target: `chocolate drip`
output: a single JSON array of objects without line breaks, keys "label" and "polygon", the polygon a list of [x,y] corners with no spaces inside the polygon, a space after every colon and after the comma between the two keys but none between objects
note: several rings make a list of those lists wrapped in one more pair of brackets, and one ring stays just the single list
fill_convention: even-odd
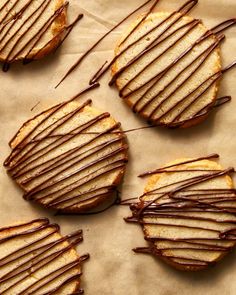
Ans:
[{"label": "chocolate drip", "polygon": [[[67,72],[55,87],[56,88],[73,72],[83,61],[103,40],[117,28],[122,24],[129,18],[137,12],[152,2],[152,0],[148,0],[143,4],[128,15],[123,19],[116,25],[104,35],[94,44],[93,43],[92,47],[87,50],[79,59]],[[151,12],[159,1],[160,0],[156,0],[149,13]]]},{"label": "chocolate drip", "polygon": [[215,34],[221,33],[222,32],[236,24],[236,18],[232,18],[234,19],[230,19],[223,22],[217,25],[210,30]]},{"label": "chocolate drip", "polygon": [[133,204],[136,199],[137,201],[137,198],[135,197],[131,197],[133,198],[124,199],[126,200],[121,200],[121,201],[119,205],[125,206],[130,205],[132,205]]},{"label": "chocolate drip", "polygon": [[152,254],[150,248],[146,247],[136,247],[138,248],[134,248],[133,251],[136,253],[143,253],[144,255],[144,253],[148,254]]},{"label": "chocolate drip", "polygon": [[[205,40],[205,38],[201,38],[197,41],[182,54],[181,57],[176,59],[168,68],[168,69],[162,71],[161,76],[159,73],[155,78],[155,83],[150,86],[145,92],[137,101],[134,105],[132,110],[136,112],[136,108],[138,105],[145,97],[148,93],[150,91],[155,87],[157,82],[159,82],[162,77],[176,64],[185,56],[198,44]],[[211,53],[219,44],[219,42],[223,39],[220,39],[216,44],[209,47],[195,59],[185,68],[180,72],[180,74],[184,73],[188,68],[194,64],[197,60],[203,56],[205,56],[200,64],[200,67],[204,63]],[[174,82],[175,82],[179,75],[178,73],[171,81],[168,85],[164,87],[164,89],[157,94],[148,102],[143,105],[137,112],[141,112],[142,111],[160,95],[163,94],[166,89]],[[182,84],[181,84],[174,89],[162,102],[157,105],[150,115],[150,118],[154,115],[158,108],[162,106],[168,99],[171,99],[171,97],[175,92],[181,88]],[[187,82],[190,78],[192,74],[193,74],[197,71],[199,67],[194,69],[191,73],[191,75],[186,78],[183,82],[183,83]]]},{"label": "chocolate drip", "polygon": [[[182,36],[156,58],[152,61],[134,77],[124,85],[120,91],[120,96],[127,99],[136,92],[150,84],[145,92],[136,102],[133,106],[133,111],[141,113],[163,93],[178,79],[179,75],[183,74],[191,66],[196,65],[194,69],[184,81],[174,89],[170,95],[158,104],[147,118],[149,123],[155,125],[167,125],[172,128],[180,127],[191,121],[204,119],[215,107],[216,101],[213,100],[195,113],[186,119],[181,118],[191,108],[193,104],[197,103],[208,90],[210,90],[226,71],[223,70],[216,73],[204,81],[188,95],[184,97],[173,106],[157,118],[155,114],[160,107],[169,100],[171,101],[172,95],[178,90],[202,67],[209,58],[213,52],[217,49],[224,37],[221,33],[235,24],[235,19],[226,20],[205,33],[189,48],[178,57],[174,62],[169,65],[160,73],[156,75],[141,85],[125,94],[124,91],[129,88],[129,85],[163,55],[174,46],[193,29],[198,25],[199,20],[194,20],[176,29],[174,32],[168,33],[173,26],[196,5],[198,1],[194,0],[189,0],[178,10],[173,12],[162,21],[142,35],[136,40],[125,46],[125,42],[130,38],[133,33],[137,31],[142,23],[148,18],[155,8],[159,1],[155,1],[149,9],[138,22],[128,35],[121,42],[124,48],[110,62],[106,61],[90,80],[90,86],[99,81],[102,77],[118,59],[141,40],[146,37],[168,21],[171,21],[165,30],[160,34],[135,57],[119,70],[113,77],[109,84],[114,84],[117,80],[129,67],[138,62],[143,56],[157,47],[163,42],[178,32],[185,30]],[[186,56],[190,54],[193,49],[201,43],[210,38],[215,38],[215,42],[206,49],[179,73],[174,78],[164,89],[142,105],[147,94],[156,87],[157,83],[176,65]],[[75,63],[59,83],[56,87],[60,85],[81,63],[90,53],[110,32],[108,32]],[[162,123],[163,118],[184,103],[186,104],[187,100],[191,101],[168,123]],[[111,30],[112,31],[128,18],[128,17]],[[142,7],[138,8],[135,12],[149,3],[147,1]],[[194,95],[193,102],[189,99]],[[165,34],[167,34],[165,38],[161,38]]]},{"label": "chocolate drip", "polygon": [[[115,56],[103,71],[100,72],[99,75],[95,74],[90,80],[90,84],[92,84],[99,81],[101,78],[110,68],[117,60],[120,57],[125,53],[126,53],[128,49],[137,44],[140,40],[148,35],[154,31],[166,21],[172,17],[178,12],[174,12],[163,21],[158,24],[158,25],[151,29],[143,35],[141,35],[138,39],[133,42],[132,42],[127,46],[119,53]],[[146,20],[149,15],[153,12],[153,10],[158,2],[157,2],[150,11],[146,14],[145,13],[145,17],[141,19],[141,20],[135,28],[135,29],[130,32],[125,39],[126,41],[132,34],[132,33],[136,31],[142,23],[142,22]],[[196,5],[197,1],[191,0],[187,2],[177,11],[180,12],[191,4],[190,8],[186,11],[188,11]],[[154,43],[152,43],[146,47],[145,50],[147,50]],[[113,84],[113,79],[109,84]],[[124,42],[123,40],[121,44],[125,43]]]},{"label": "chocolate drip", "polygon": [[[149,31],[151,32],[157,29],[162,25],[173,18],[174,18],[172,22],[168,25],[166,29],[162,32],[149,44],[135,57],[130,61],[115,74],[108,85],[112,86],[124,71],[125,71],[142,57],[149,52],[155,48],[161,43],[170,37],[175,33],[189,25],[193,24],[193,26],[197,25],[200,21],[201,20],[196,20],[192,21],[187,24],[182,26],[169,35],[163,39],[160,38],[174,25],[187,13],[195,6],[197,2],[193,0],[191,0],[187,2],[178,10],[180,11],[176,11],[168,16],[162,21]],[[120,92],[120,95],[122,95],[122,91],[129,85],[127,83]],[[144,37],[145,37],[150,33],[147,33],[141,37],[140,36],[140,40]],[[190,30],[180,37],[180,40],[185,36]],[[178,42],[179,40],[177,40],[172,46],[166,50],[168,50]],[[192,5],[188,8],[189,4],[193,4]],[[182,13],[179,16],[178,13]],[[167,51],[165,51],[161,54],[163,54]],[[129,38],[132,35],[130,34]],[[152,65],[153,61],[151,61]],[[139,75],[140,73],[136,74]],[[132,81],[128,82],[129,83]]]},{"label": "chocolate drip", "polygon": [[[106,211],[112,207],[116,205],[120,205],[121,203],[120,192],[115,188],[117,187],[110,187],[110,191],[113,193],[115,190],[115,194],[116,194],[113,201],[109,204],[105,204],[107,205],[101,209],[95,210],[90,210],[92,211],[76,214],[77,215],[82,215],[80,216],[89,215],[96,215],[102,213]],[[58,210],[56,214],[57,215],[75,215],[72,213],[64,213],[59,210]],[[104,196],[107,196],[109,194],[104,194]],[[93,197],[89,199],[93,199],[96,197]]]},{"label": "chocolate drip", "polygon": [[[3,239],[1,239],[1,243],[5,243],[11,239],[13,240],[30,236],[36,238],[32,242],[28,243],[7,255],[2,257],[0,261],[0,265],[2,268],[17,262],[18,260],[19,262],[16,267],[1,276],[0,281],[0,288],[2,284],[2,288],[1,295],[10,292],[14,292],[15,288],[26,280],[32,275],[44,267],[46,267],[52,263],[63,254],[68,252],[83,240],[82,233],[82,229],[63,237],[51,240],[52,236],[59,233],[60,229],[58,225],[50,224],[48,219],[37,219],[30,222],[14,226],[7,227],[0,229],[0,232],[17,230],[17,233]],[[66,274],[72,270],[78,270],[82,263],[90,257],[87,254],[67,263],[65,261],[65,265],[55,269],[52,272],[45,275],[22,290],[17,294],[21,295],[26,294],[35,294],[45,288],[50,288],[50,285],[54,285],[54,287],[48,290],[45,294],[53,294],[59,291],[73,281],[78,285],[79,280],[82,273],[72,274]],[[45,230],[45,235],[41,236],[40,238],[36,237],[42,230]],[[58,280],[63,274],[67,277],[64,281]],[[83,291],[77,287],[76,293]],[[30,225],[30,229],[25,229],[23,228]],[[56,287],[54,283],[57,279],[58,283]],[[9,286],[3,287],[6,283]],[[14,284],[10,284],[12,279]],[[48,229],[52,229],[49,233]]]},{"label": "chocolate drip", "polygon": [[[29,138],[30,138],[35,131],[36,129],[41,127],[43,123],[49,119],[49,117],[53,115],[58,111],[64,107],[67,103],[68,102],[64,102],[57,105],[46,111],[50,113],[34,128],[33,128],[31,132],[29,132],[22,142],[21,142],[15,147],[16,153],[19,149],[20,151],[21,146],[24,146]],[[85,94],[86,93],[100,86],[100,84],[99,83],[95,83],[92,85],[87,87],[74,96],[70,99],[67,101],[73,101],[79,98]],[[10,161],[10,158],[6,158],[8,159],[4,162],[4,166],[5,166],[9,165]],[[9,145],[11,146],[17,135],[16,135],[10,140]],[[26,127],[30,120],[29,119],[22,127]],[[44,110],[43,112],[38,115],[38,116],[44,114],[45,112]],[[91,103],[91,100],[88,100],[89,103]],[[51,112],[52,110],[52,114]]]},{"label": "chocolate drip", "polygon": [[[27,64],[38,58],[38,57],[42,51],[50,45],[50,43],[51,43],[58,40],[58,39],[60,40],[57,46],[54,50],[54,54],[58,49],[58,48],[62,46],[62,45],[68,37],[74,28],[77,23],[83,18],[83,14],[79,14],[75,20],[69,25],[65,27],[50,40],[40,49],[35,53],[33,55],[31,52],[31,57],[29,60],[27,57],[23,60],[23,64]],[[29,53],[28,54],[29,56]]]},{"label": "chocolate drip", "polygon": [[[124,92],[135,79],[164,54],[174,46],[192,29],[197,25],[197,21],[192,21],[176,29],[176,30],[168,34],[168,30],[175,24],[188,12],[196,5],[197,1],[187,1],[179,10],[172,13],[162,21],[137,39],[121,50],[112,60],[106,67],[105,65],[90,79],[90,84],[98,81],[120,57],[141,40],[148,36],[152,32],[168,21],[173,20],[161,34],[160,34],[136,56],[118,71],[113,77],[109,84],[111,85],[115,83],[120,76],[131,66],[138,62],[146,54],[158,46],[166,40],[189,25],[190,25],[189,29],[174,43],[153,60],[124,85],[120,91],[120,96],[127,99],[136,92],[150,84],[142,95],[133,106],[133,111],[140,113],[142,112],[172,85],[178,78],[182,74],[191,66],[200,61],[202,62],[188,75],[188,77],[169,94],[167,98],[160,102],[151,113],[148,118],[148,123],[156,125],[162,125],[161,120],[170,112],[191,97],[189,95],[185,97],[162,115],[157,118],[156,119],[155,114],[160,107],[169,100],[171,100],[173,94],[183,86],[205,63],[215,49],[217,48],[224,37],[221,33],[235,24],[235,19],[230,19],[225,21],[214,27],[201,36],[194,44],[169,65],[160,73],[154,76],[143,84],[139,86],[125,94]],[[198,45],[209,38],[213,38],[217,39],[214,43],[206,49],[170,81],[164,88],[152,97],[147,102],[143,103],[148,93],[152,91],[160,80],[178,63],[194,49]],[[206,87],[207,88],[201,93],[182,110],[167,126],[175,128],[195,119],[201,119],[201,117],[205,117],[213,110],[215,105],[213,101],[206,106],[201,110],[197,112],[187,119],[182,120],[181,117],[194,103],[201,99],[202,95],[221,78],[222,74],[227,71],[224,70],[217,72],[215,77],[211,77],[206,80],[196,89],[190,94],[193,95],[202,88]],[[124,40],[128,40],[135,31],[138,30],[139,25],[152,13],[150,12],[143,17],[141,21],[127,36]],[[210,78],[214,81],[209,85],[208,84]],[[165,34],[167,34],[165,38],[160,38]],[[124,45],[124,41],[120,44]],[[144,104],[141,106],[141,102]]]},{"label": "chocolate drip", "polygon": [[[9,28],[5,33],[2,38],[1,37],[0,43],[3,43],[4,41],[4,45],[1,48],[0,52],[2,52],[16,36],[25,25],[30,21],[32,17],[38,13],[40,10],[41,12],[37,17],[32,24],[33,25],[35,25],[40,18],[40,16],[44,14],[50,3],[50,1],[46,1],[44,5],[43,6],[43,10],[41,5],[34,10],[29,16],[22,24],[14,33],[9,39],[5,41],[5,39],[13,28],[14,28],[15,22],[12,22],[11,26]],[[11,49],[6,59],[8,61],[9,58],[11,54],[14,50],[15,48],[18,44],[25,36],[28,32],[27,28],[17,40],[13,47]],[[31,1],[28,1],[24,7],[20,10],[20,15],[22,15],[27,9],[31,4]]]},{"label": "chocolate drip", "polygon": [[[81,275],[76,275],[72,277],[62,283],[61,286],[59,286],[55,288],[51,291],[43,294],[41,295],[47,295],[56,294],[56,292],[60,291],[64,286],[74,281],[77,282]],[[84,294],[84,290],[80,289],[76,292],[74,292],[69,295],[71,295],[75,294],[76,295],[80,294]]]},{"label": "chocolate drip", "polygon": [[[212,52],[217,48],[224,36],[218,34],[225,29],[231,26],[235,22],[228,21],[214,28],[203,35],[188,49],[169,65],[160,73],[154,76],[144,83],[124,94],[125,89],[127,89],[132,82],[150,66],[175,45],[191,30],[191,26],[183,35],[165,50],[153,60],[152,60],[130,80],[124,85],[120,91],[120,95],[124,98],[127,99],[133,94],[150,83],[151,84],[141,97],[136,102],[133,106],[133,110],[140,113],[143,111],[166,90],[175,82],[178,77],[203,56],[204,57],[200,64],[194,69],[184,81],[180,84],[163,100],[156,106],[148,116],[148,121],[156,125],[162,125],[161,121],[167,114],[176,109],[181,104],[187,100],[192,95],[196,95],[198,90],[200,92],[193,101],[190,101],[174,118],[169,124],[168,122],[169,127],[177,127],[184,124],[189,121],[206,115],[214,108],[214,103],[208,105],[206,110],[204,106],[204,113],[199,114],[199,111],[187,119],[181,121],[181,116],[196,102],[201,98],[203,94],[221,78],[222,74],[226,72],[225,69],[216,73],[205,80],[195,89],[191,93],[184,97],[167,110],[163,112],[161,116],[157,117],[155,115],[157,111],[167,100],[171,100],[173,94],[196,73],[209,57]],[[194,47],[200,44],[200,43],[213,36],[213,32],[217,32],[215,36],[216,40],[214,44],[209,47],[179,73],[175,77],[169,84],[167,84],[163,90],[151,97],[141,108],[137,108],[140,102],[143,102],[147,95],[168,72],[188,54],[192,51]],[[174,34],[175,34],[177,30],[181,30],[185,27],[183,25],[159,41],[160,35],[154,40],[155,44],[147,49],[146,48],[137,56],[130,61],[116,73],[110,83],[113,84],[120,76],[123,73],[131,66],[147,53]],[[164,30],[162,34],[166,33],[176,20]],[[234,63],[229,67],[231,68],[236,64]],[[192,29],[195,25],[193,22]],[[203,91],[200,90],[204,87]]]},{"label": "chocolate drip", "polygon": [[[13,170],[16,165],[18,166],[23,163],[23,164],[20,169],[24,169],[27,165],[32,163],[34,161],[38,160],[41,155],[37,156],[39,154],[43,151],[45,151],[42,156],[46,155],[48,153],[48,149],[49,147],[49,152],[54,150],[70,139],[71,139],[80,133],[80,129],[78,132],[77,130],[78,128],[73,129],[74,134],[69,136],[65,135],[64,138],[60,139],[60,138],[51,143],[47,146],[38,151],[30,153],[32,151],[41,143],[43,139],[39,137],[41,136],[44,131],[46,131],[51,128],[48,128],[39,133],[39,134],[36,138],[37,140],[38,136],[41,140],[37,142],[28,150],[26,155],[24,155],[18,159],[16,164],[11,167]],[[64,116],[61,121],[60,119],[59,121],[60,123],[59,127],[60,126],[65,123],[70,119],[73,117],[82,110],[84,109],[84,107],[91,104],[91,100],[90,100],[88,101],[87,101],[78,108],[77,107],[76,111]],[[107,114],[99,116],[98,116],[95,121],[95,122],[100,120],[107,116]],[[24,165],[25,161],[27,161],[29,157],[33,157],[36,156],[33,160],[28,163]],[[55,122],[56,127],[49,131],[49,135],[53,132],[54,132],[57,127],[58,129],[58,125]],[[88,128],[86,123],[85,125],[79,126],[83,128],[84,129]],[[91,120],[88,124],[93,124],[95,120]],[[16,154],[15,156],[11,158],[11,162],[15,160]]]},{"label": "chocolate drip", "polygon": [[[46,14],[51,1],[49,0],[45,0],[33,9],[31,14],[25,18],[21,24],[9,38],[9,36],[18,24],[18,20],[20,20],[34,4],[33,0],[27,1],[25,5],[15,12],[13,16],[10,16],[17,8],[20,1],[16,0],[4,15],[0,21],[0,26],[4,32],[0,40],[1,47],[0,49],[0,53],[4,51],[9,46],[11,46],[7,56],[3,65],[3,71],[7,71],[9,68],[11,63],[20,58],[24,53],[23,63],[26,64],[33,60],[40,58],[40,53],[49,46],[53,42],[57,42],[58,44],[55,50],[61,45],[68,36],[78,22],[82,19],[83,15],[81,14],[77,17],[73,23],[60,29],[60,31],[38,50],[34,52],[35,48],[50,29],[54,21],[64,13],[68,6],[69,2],[64,3],[54,12],[48,18],[29,40],[27,40],[28,33],[35,27],[44,16]],[[7,6],[7,0],[0,8],[1,13]],[[24,54],[28,46],[29,50]],[[9,45],[14,41],[13,45]],[[18,33],[20,37],[17,37]]]},{"label": "chocolate drip", "polygon": [[[120,128],[120,123],[115,123],[110,127],[98,132],[89,132],[89,130],[97,127],[110,117],[110,113],[104,113],[90,119],[64,134],[58,134],[57,131],[69,124],[69,120],[78,120],[81,112],[92,103],[89,100],[68,113],[64,113],[60,119],[55,120],[51,120],[61,109],[88,91],[98,86],[100,84],[94,84],[84,90],[79,94],[72,98],[70,102],[57,105],[45,113],[45,117],[23,138],[13,150],[12,153],[5,162],[5,165],[8,169],[9,174],[24,188],[31,187],[24,195],[24,199],[38,201],[46,207],[69,213],[77,205],[82,206],[87,202],[96,202],[99,200],[108,199],[116,192],[116,185],[103,185],[99,181],[102,177],[117,173],[123,173],[127,160],[127,154],[128,146],[124,143],[125,137]],[[75,140],[85,134],[91,134],[91,137],[65,151],[58,152],[66,144]],[[91,188],[89,189],[81,188],[88,184]],[[40,160],[48,156],[50,158],[46,161]],[[18,134],[11,142],[13,143]],[[94,168],[98,165],[97,169]]]},{"label": "chocolate drip", "polygon": [[[100,80],[103,76],[117,60],[121,55],[129,49],[135,44],[143,38],[141,37],[139,37],[136,41],[130,44],[122,50],[122,52],[115,56],[111,61],[111,62],[106,61],[102,67],[96,72],[94,76],[90,79],[89,83],[91,86],[94,82],[95,83]],[[121,45],[125,43],[125,42],[131,35],[134,32],[138,29],[143,22],[144,21],[146,20],[150,13],[152,13],[159,1],[155,1],[154,4],[147,13],[145,13],[143,17],[141,19],[133,29],[124,40],[120,43]],[[108,62],[108,64],[105,68],[105,66]],[[149,32],[150,33],[152,30],[149,31]]]},{"label": "chocolate drip", "polygon": [[[31,230],[23,231],[22,233],[18,234],[14,234],[10,236],[9,236],[6,238],[1,238],[0,240],[0,244],[1,244],[12,239],[16,238],[18,236],[23,236],[31,234],[37,231],[40,231],[44,229],[49,227],[49,225],[47,219],[43,220],[42,221],[42,225]],[[2,229],[4,230],[7,228]]]},{"label": "chocolate drip", "polygon": [[185,164],[197,162],[203,160],[219,159],[219,155],[217,154],[210,154],[212,155],[201,157],[199,157],[195,159],[191,159],[183,162],[171,165],[160,168],[156,170],[144,173],[139,175],[139,177],[145,177],[154,174],[158,173],[162,173],[163,171],[167,171],[167,169],[180,166]]},{"label": "chocolate drip", "polygon": [[[149,247],[134,248],[135,253],[143,253],[152,254],[167,259],[171,259],[175,263],[186,267],[205,267],[211,264],[208,260],[193,258],[178,255],[178,250],[226,253],[230,251],[233,245],[228,243],[236,241],[236,189],[219,189],[207,188],[206,183],[214,179],[227,175],[235,171],[232,167],[225,170],[204,170],[200,168],[179,168],[181,166],[197,162],[204,160],[215,159],[219,157],[216,153],[208,156],[184,161],[142,174],[140,177],[144,177],[160,173],[182,173],[186,172],[199,173],[192,176],[187,175],[186,178],[159,187],[145,193],[141,196],[137,202],[132,202],[133,198],[122,201],[124,205],[129,205],[132,212],[132,216],[124,219],[128,222],[132,222],[140,224],[144,230],[145,238],[149,243]],[[161,233],[156,236],[148,232],[146,227],[150,225],[163,226],[167,228],[183,228],[183,230],[189,229],[201,233],[207,232],[216,234],[214,238],[206,237],[206,235],[200,236],[178,237],[178,233],[175,238],[162,236]],[[195,224],[179,223],[178,220],[183,220],[200,221]],[[219,229],[209,226],[204,227],[204,222],[219,225]],[[227,229],[222,230],[220,226],[229,225]],[[219,214],[229,214],[222,219]],[[171,222],[171,220],[177,220],[177,222]],[[199,187],[204,184],[204,188]],[[212,214],[207,217],[207,213]],[[174,254],[170,254],[173,250]]]},{"label": "chocolate drip", "polygon": [[[115,131],[111,131],[111,133],[116,134],[126,134],[144,130],[148,129],[152,129],[156,128],[156,126],[150,125],[148,126],[144,126],[135,128],[131,128],[126,130]],[[222,96],[224,97],[217,98],[214,105],[212,106],[215,108],[219,107],[231,101],[233,97],[229,96]],[[200,116],[204,115],[210,112],[208,108],[208,105],[198,112],[199,117]],[[82,92],[83,93],[91,90],[100,86],[100,84],[98,83],[91,85]],[[57,138],[65,136],[65,134],[56,134],[58,135],[53,135],[45,137],[45,138],[49,139],[54,137],[54,138],[58,137]],[[79,134],[90,135],[88,134],[92,135],[101,134],[98,132],[82,132]],[[78,94],[71,99],[71,101],[76,99],[78,98]],[[39,142],[39,140],[35,139],[30,142]],[[75,133],[69,133],[66,135],[75,135]]]}]

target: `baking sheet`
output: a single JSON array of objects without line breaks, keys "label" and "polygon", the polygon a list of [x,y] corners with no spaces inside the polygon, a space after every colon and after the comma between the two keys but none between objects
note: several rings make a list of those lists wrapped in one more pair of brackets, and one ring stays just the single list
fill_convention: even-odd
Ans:
[{"label": "baking sheet", "polygon": [[[137,225],[127,224],[122,219],[130,214],[128,207],[115,207],[104,213],[94,216],[56,216],[52,213],[22,199],[22,192],[7,175],[5,170],[1,165],[0,172],[0,226],[44,216],[60,224],[64,234],[79,228],[84,229],[84,243],[78,248],[81,253],[89,252],[92,258],[84,265],[83,286],[87,295],[97,294],[106,295],[190,295],[231,295],[236,294],[236,251],[230,254],[216,267],[202,273],[185,273],[177,271],[151,256],[133,253],[132,248],[146,245],[141,230]],[[144,0],[70,0],[69,17],[71,22],[78,13],[85,13],[85,17],[76,27],[61,49],[55,54],[39,62],[24,66],[15,64],[8,73],[0,72],[0,158],[1,164],[9,153],[8,142],[24,121],[32,117],[46,108],[70,98],[87,85],[89,79],[109,56],[113,57],[113,47],[125,25],[112,33],[58,89],[53,89],[65,72],[94,41],[135,8]],[[225,75],[222,81],[219,96],[232,94],[232,102],[219,109],[202,124],[188,130],[169,130],[160,128],[143,130],[128,134],[130,149],[130,158],[122,189],[123,198],[136,197],[142,193],[145,181],[137,178],[141,172],[154,169],[176,158],[201,156],[216,152],[221,156],[220,162],[226,167],[236,165],[235,113],[236,107],[236,73],[235,69]],[[86,98],[92,98],[95,106],[110,112],[117,120],[122,122],[123,129],[138,128],[146,125],[144,121],[132,113],[119,97],[116,90],[108,87],[109,73],[101,82],[101,87],[83,97],[82,101]],[[191,15],[202,19],[206,25],[212,26],[226,19],[234,17],[236,13],[236,2],[232,0],[203,0],[192,10]],[[236,26],[226,32],[227,39],[222,46],[223,66],[236,59]],[[178,8],[185,1],[173,0],[160,0],[157,10],[172,10]]]}]

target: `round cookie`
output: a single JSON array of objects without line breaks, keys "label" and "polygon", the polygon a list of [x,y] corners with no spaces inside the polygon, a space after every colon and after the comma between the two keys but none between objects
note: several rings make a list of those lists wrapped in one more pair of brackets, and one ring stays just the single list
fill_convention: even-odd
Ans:
[{"label": "round cookie", "polygon": [[136,252],[140,252],[149,253],[159,257],[169,264],[180,270],[196,271],[204,269],[223,258],[235,245],[236,221],[236,195],[233,185],[232,178],[228,175],[234,170],[231,168],[224,170],[220,165],[213,161],[208,159],[183,159],[170,163],[165,167],[153,172],[146,185],[144,194],[140,199],[138,203],[131,206],[133,213],[133,217],[127,220],[138,222],[142,226],[145,238],[149,243],[149,247],[135,249]]},{"label": "round cookie", "polygon": [[80,231],[64,237],[60,233],[60,229],[58,225],[49,223],[48,219],[38,219],[27,223],[21,223],[0,229],[0,293],[8,295],[17,294],[32,294],[36,295],[49,294],[59,294],[64,295],[73,294],[77,292],[81,292],[80,286],[81,266],[81,262],[89,257],[86,255],[80,257],[74,248],[82,239],[82,232]]},{"label": "round cookie", "polygon": [[62,39],[66,24],[66,11],[68,3],[63,0],[40,0],[32,1],[20,0],[8,1],[4,0],[0,7],[0,25],[1,29],[0,34],[0,61],[5,62],[5,68],[9,64],[18,60],[34,60],[39,59],[47,55],[57,47]]},{"label": "round cookie", "polygon": [[151,13],[134,31],[141,18],[138,19],[123,36],[115,50],[116,56],[119,56],[113,66],[112,71],[113,77],[112,81],[116,83],[120,95],[131,108],[134,112],[139,114],[151,124],[165,126],[172,128],[181,127],[189,127],[201,122],[206,118],[216,102],[216,97],[218,89],[218,82],[221,75],[221,62],[219,44],[223,37],[222,35],[215,35],[206,28],[200,21],[179,12],[170,13],[166,12]]},{"label": "round cookie", "polygon": [[102,112],[90,106],[90,100],[82,104],[77,101],[66,102],[58,105],[42,113],[25,123],[10,143],[13,152],[5,162],[5,166],[12,177],[25,191],[25,199],[34,201],[47,208],[54,209],[63,213],[81,213],[92,209],[113,199],[117,186],[121,181],[123,177],[127,160],[127,151],[128,147],[125,140],[125,136],[117,122],[107,113]]}]

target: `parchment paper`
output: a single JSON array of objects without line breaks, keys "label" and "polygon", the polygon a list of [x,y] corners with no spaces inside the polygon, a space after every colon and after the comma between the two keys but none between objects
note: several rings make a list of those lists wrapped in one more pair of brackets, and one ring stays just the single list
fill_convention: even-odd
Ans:
[{"label": "parchment paper", "polygon": [[[236,250],[215,267],[207,271],[199,273],[185,273],[177,271],[151,256],[133,253],[132,248],[146,245],[141,229],[135,225],[126,224],[122,219],[130,214],[128,207],[114,207],[105,213],[94,216],[54,216],[54,214],[22,199],[22,192],[7,175],[5,170],[1,165],[0,172],[0,226],[44,216],[60,224],[64,234],[79,228],[84,229],[84,243],[78,248],[81,253],[89,252],[92,258],[84,265],[83,286],[87,295],[189,295],[232,295],[236,294]],[[26,66],[16,65],[7,73],[0,72],[0,144],[1,149],[0,162],[2,163],[9,153],[8,142],[24,121],[32,117],[46,108],[70,98],[87,85],[88,80],[109,56],[112,57],[114,45],[124,27],[111,34],[83,64],[81,68],[74,73],[56,91],[54,87],[68,68],[95,40],[136,7],[144,0],[70,0],[69,17],[71,22],[79,12],[85,13],[85,17],[75,29],[63,46],[57,53],[39,62]],[[137,197],[142,193],[145,181],[137,178],[139,173],[159,167],[169,161],[183,157],[195,157],[216,152],[221,155],[220,161],[225,167],[236,166],[235,114],[236,110],[236,74],[235,69],[225,75],[222,81],[219,96],[232,94],[233,101],[214,114],[202,124],[188,130],[170,130],[158,128],[139,131],[129,134],[130,158],[122,189],[122,198]],[[147,124],[132,113],[119,97],[116,90],[108,87],[109,73],[102,81],[101,88],[90,93],[85,96],[92,98],[95,106],[110,112],[117,120],[121,121],[124,130],[143,126]],[[203,19],[206,25],[212,26],[226,19],[236,16],[236,0],[201,0],[191,13],[195,17]],[[236,26],[226,32],[227,39],[222,46],[223,64],[226,65],[236,58]],[[184,1],[174,0],[161,0],[157,9],[172,11],[182,5]]]}]

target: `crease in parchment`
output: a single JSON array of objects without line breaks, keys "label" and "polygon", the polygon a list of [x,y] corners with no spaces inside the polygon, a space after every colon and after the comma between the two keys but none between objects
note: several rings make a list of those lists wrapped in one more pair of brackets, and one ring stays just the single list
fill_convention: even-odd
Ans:
[{"label": "crease in parchment", "polygon": [[106,21],[106,20],[90,12],[84,8],[80,7],[80,11],[85,14],[86,14],[86,17],[88,17],[92,19],[103,26],[107,29],[110,30],[115,24],[115,22]]}]

